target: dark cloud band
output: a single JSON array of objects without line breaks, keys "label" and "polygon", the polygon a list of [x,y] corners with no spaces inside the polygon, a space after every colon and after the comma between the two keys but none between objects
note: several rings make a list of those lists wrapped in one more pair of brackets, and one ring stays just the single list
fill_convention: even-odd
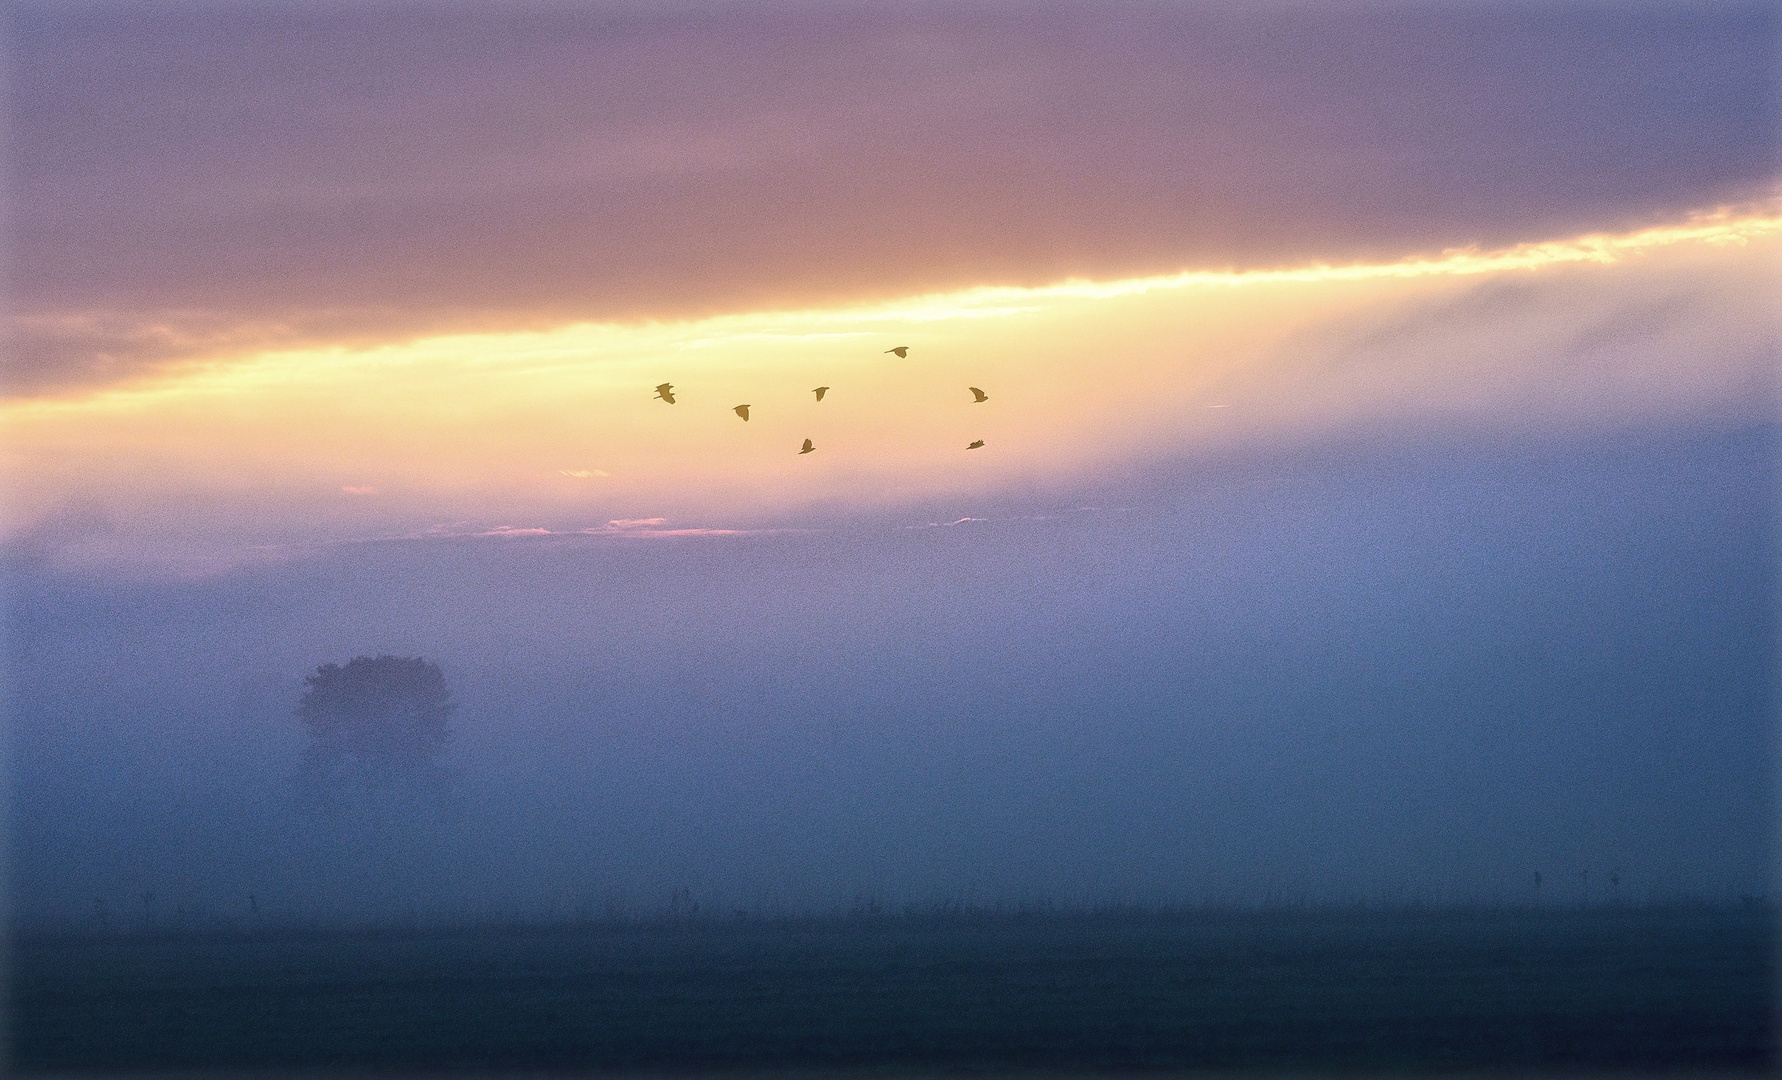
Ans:
[{"label": "dark cloud band", "polygon": [[1310,259],[1375,258],[1464,243],[1496,244],[1637,223],[1758,192],[1775,177],[1774,14],[1762,6],[1617,10],[1167,10],[1087,7],[744,11],[494,6],[22,10],[13,20],[14,339],[6,389],[20,395],[115,381],[182,359],[278,342],[379,340],[425,333],[826,303],[988,282],[1020,283]]}]

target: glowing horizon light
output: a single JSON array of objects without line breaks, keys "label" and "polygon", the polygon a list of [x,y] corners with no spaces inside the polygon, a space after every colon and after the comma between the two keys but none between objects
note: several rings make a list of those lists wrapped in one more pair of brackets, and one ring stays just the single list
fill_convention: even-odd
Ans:
[{"label": "glowing horizon light", "polygon": [[872,330],[793,332],[782,329],[738,329],[730,333],[682,338],[675,330],[791,321],[924,323],[956,319],[1009,318],[1041,310],[1035,302],[1051,299],[1112,299],[1187,288],[1407,280],[1429,277],[1465,277],[1584,264],[1611,266],[1653,251],[1681,245],[1741,246],[1782,232],[1782,195],[1741,213],[1726,207],[1690,215],[1683,224],[1655,226],[1624,234],[1593,233],[1565,240],[1527,242],[1488,252],[1473,247],[1446,249],[1437,257],[1414,256],[1391,262],[1336,265],[1318,262],[1296,267],[1247,270],[1198,270],[1108,281],[1074,278],[1042,286],[979,286],[882,302],[822,309],[793,309],[739,313],[668,322],[573,322],[548,330],[437,335],[377,346],[263,350],[231,361],[212,359],[123,386],[4,403],[0,414],[28,415],[37,410],[117,403],[171,392],[237,389],[292,380],[291,372],[278,370],[277,361],[304,361],[319,368],[381,359],[388,363],[414,362],[418,354],[441,354],[470,366],[526,367],[563,361],[563,351],[597,347],[607,342],[569,340],[627,334],[685,351],[751,343],[804,344],[875,336]]},{"label": "glowing horizon light", "polygon": [[1611,265],[1653,250],[1689,243],[1742,246],[1782,231],[1782,199],[1771,200],[1766,209],[1742,215],[1728,207],[1693,215],[1683,224],[1657,226],[1625,234],[1594,233],[1566,240],[1530,242],[1483,253],[1475,247],[1446,249],[1437,257],[1411,257],[1393,262],[1338,265],[1320,262],[1298,267],[1248,270],[1198,270],[1102,282],[1077,277],[1044,286],[986,286],[830,313],[827,318],[899,317],[913,321],[994,317],[1031,312],[1033,299],[1056,298],[1106,299],[1195,286],[1248,286],[1285,283],[1348,282],[1440,276],[1468,276],[1580,264]]},{"label": "glowing horizon light", "polygon": [[1568,239],[1523,243],[1486,252],[1473,247],[1446,249],[1437,257],[1415,256],[1390,262],[1335,265],[1323,261],[1295,267],[1246,270],[1197,270],[1107,281],[1075,278],[1040,286],[979,286],[888,301],[821,309],[792,309],[739,313],[668,322],[572,322],[554,329],[437,335],[377,346],[263,350],[232,360],[211,359],[112,389],[6,402],[0,412],[24,415],[41,408],[92,406],[169,392],[248,387],[290,380],[290,373],[276,371],[276,361],[299,361],[323,367],[379,359],[394,363],[415,360],[415,353],[440,353],[465,363],[509,366],[562,360],[564,349],[595,347],[606,342],[568,340],[628,333],[641,339],[662,338],[674,350],[699,350],[750,343],[805,344],[875,336],[872,330],[795,332],[772,328],[738,329],[730,333],[683,337],[676,330],[792,321],[837,322],[887,321],[921,323],[958,319],[1007,318],[1032,313],[1047,299],[1111,299],[1186,288],[1406,280],[1429,277],[1465,277],[1584,264],[1611,266],[1653,251],[1681,245],[1741,246],[1782,232],[1782,195],[1739,211],[1728,207],[1693,214],[1681,224],[1655,226],[1624,234],[1594,233]]},{"label": "glowing horizon light", "polygon": [[[1596,411],[1709,408],[1742,380],[1759,349],[1734,342],[1703,363],[1699,343],[1773,334],[1763,287],[1782,228],[1782,200],[1691,216],[1677,224],[1380,262],[1178,274],[1028,287],[988,286],[829,309],[743,313],[670,323],[576,323],[547,330],[447,335],[360,348],[283,349],[192,365],[131,386],[0,405],[14,478],[12,536],[78,498],[126,521],[240,534],[246,522],[282,536],[428,535],[440,520],[467,523],[437,535],[739,535],[799,505],[886,502],[1081,475],[1109,462],[1395,416],[1503,415],[1506,407],[1549,422]],[[1713,299],[1668,338],[1655,330],[1633,351],[1565,355],[1597,315],[1655,303],[1682,288]],[[1456,324],[1452,305],[1484,277],[1528,274],[1575,294],[1481,330]],[[678,404],[654,399],[649,388],[674,381]],[[1404,326],[1450,338],[1404,344]],[[728,416],[737,401],[752,402],[750,425]],[[910,345],[907,358],[881,356],[885,344]],[[967,386],[987,388],[990,402],[971,402]],[[806,438],[824,453],[796,455]],[[750,529],[711,528],[725,517]],[[834,387],[819,403],[812,385]]]}]

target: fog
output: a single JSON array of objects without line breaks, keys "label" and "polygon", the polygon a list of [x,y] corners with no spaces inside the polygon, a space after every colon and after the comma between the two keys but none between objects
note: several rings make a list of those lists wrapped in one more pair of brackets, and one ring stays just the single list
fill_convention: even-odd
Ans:
[{"label": "fog", "polygon": [[[839,515],[811,511],[796,529],[741,536],[468,538],[329,545],[279,563],[179,582],[61,571],[25,546],[8,555],[14,916],[27,926],[77,928],[383,920],[556,919],[682,911],[842,911],[858,903],[1591,903],[1733,898],[1771,888],[1774,761],[1777,429],[1706,423],[1510,436],[1399,430],[1181,458],[1097,482]],[[390,791],[333,811],[301,810],[294,788],[306,737],[295,716],[303,678],[321,664],[386,653],[437,661],[457,702],[442,796]]]}]

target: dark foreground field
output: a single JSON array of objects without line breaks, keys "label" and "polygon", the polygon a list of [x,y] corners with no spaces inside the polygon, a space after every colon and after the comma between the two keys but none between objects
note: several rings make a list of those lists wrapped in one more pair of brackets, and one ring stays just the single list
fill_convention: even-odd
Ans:
[{"label": "dark foreground field", "polygon": [[632,924],[499,930],[40,938],[15,941],[12,1051],[16,1071],[106,1073],[134,1070],[639,1070],[1106,1071],[1182,1069],[1367,1072],[1761,1072],[1776,1059],[1772,913],[1755,908],[1506,912],[1206,912],[1160,915],[928,916],[892,919]]}]

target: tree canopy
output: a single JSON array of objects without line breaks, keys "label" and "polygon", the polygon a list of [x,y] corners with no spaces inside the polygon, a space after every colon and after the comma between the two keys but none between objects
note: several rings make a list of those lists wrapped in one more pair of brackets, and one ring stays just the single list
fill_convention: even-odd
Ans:
[{"label": "tree canopy", "polygon": [[305,679],[306,688],[297,713],[310,734],[309,766],[312,773],[338,778],[347,773],[362,772],[375,781],[430,775],[438,771],[438,758],[449,738],[449,720],[455,708],[440,667],[423,659],[384,655],[356,657],[344,665],[326,663]]}]

